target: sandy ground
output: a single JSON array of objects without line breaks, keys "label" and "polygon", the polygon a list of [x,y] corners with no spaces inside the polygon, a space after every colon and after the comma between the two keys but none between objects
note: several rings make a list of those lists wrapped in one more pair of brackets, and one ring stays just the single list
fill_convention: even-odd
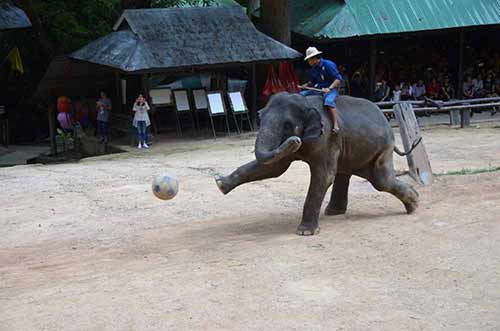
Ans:
[{"label": "sandy ground", "polygon": [[[253,159],[253,136],[157,144],[153,149],[86,159],[74,164],[20,166],[0,169],[1,194],[0,199],[0,330],[345,330],[500,330],[500,172],[467,175],[439,176],[432,187],[418,187],[422,204],[414,215],[406,215],[400,202],[390,195],[377,192],[365,180],[355,179],[351,182],[349,210],[346,215],[321,218],[321,235],[312,237],[299,237],[293,233],[299,221],[309,178],[305,164],[296,163],[281,178],[245,185],[224,197],[213,182],[214,173],[228,173],[241,164]],[[435,173],[500,166],[500,127],[482,125],[480,129],[435,128],[424,131],[424,140]],[[153,198],[150,189],[151,177],[165,171],[175,173],[180,177],[180,192],[174,200],[166,202]],[[405,159],[396,158],[397,169],[405,169]]]}]

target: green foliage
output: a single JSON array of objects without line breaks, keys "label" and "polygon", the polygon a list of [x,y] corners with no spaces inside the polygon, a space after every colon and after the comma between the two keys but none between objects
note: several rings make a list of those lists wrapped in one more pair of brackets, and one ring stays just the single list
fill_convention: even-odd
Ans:
[{"label": "green foliage", "polygon": [[83,46],[87,43],[111,31],[114,21],[118,15],[117,10],[118,1],[105,0],[68,1],[62,0],[41,0],[33,2],[34,9],[38,15],[57,53],[69,53]]}]

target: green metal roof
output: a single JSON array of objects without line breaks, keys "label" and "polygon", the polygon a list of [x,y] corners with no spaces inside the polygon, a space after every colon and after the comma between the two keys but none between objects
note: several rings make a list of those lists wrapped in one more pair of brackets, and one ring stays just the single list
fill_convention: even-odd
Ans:
[{"label": "green metal roof", "polygon": [[482,25],[500,24],[500,0],[292,0],[292,31],[310,38],[321,39],[338,39],[362,36],[444,29]]}]

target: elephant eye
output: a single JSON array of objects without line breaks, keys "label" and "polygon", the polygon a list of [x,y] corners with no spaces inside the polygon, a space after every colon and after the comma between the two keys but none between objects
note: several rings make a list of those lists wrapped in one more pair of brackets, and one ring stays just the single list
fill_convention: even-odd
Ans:
[{"label": "elephant eye", "polygon": [[294,126],[290,121],[289,123],[288,121],[284,123],[284,130],[287,132],[293,132],[294,128]]}]

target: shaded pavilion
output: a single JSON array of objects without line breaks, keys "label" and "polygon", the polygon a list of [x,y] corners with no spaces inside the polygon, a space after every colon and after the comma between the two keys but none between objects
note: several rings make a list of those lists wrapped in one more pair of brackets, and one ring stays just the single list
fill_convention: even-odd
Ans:
[{"label": "shaded pavilion", "polygon": [[257,94],[256,87],[256,65],[297,59],[301,54],[258,31],[246,15],[242,7],[238,6],[228,7],[205,7],[125,10],[116,23],[113,32],[85,46],[71,55],[73,59],[89,62],[114,69],[116,98],[121,101],[120,80],[140,80],[140,88],[146,92],[150,89],[149,82],[153,75],[177,76],[203,72],[213,72],[240,69],[248,73],[250,86],[249,109],[255,120]]}]

